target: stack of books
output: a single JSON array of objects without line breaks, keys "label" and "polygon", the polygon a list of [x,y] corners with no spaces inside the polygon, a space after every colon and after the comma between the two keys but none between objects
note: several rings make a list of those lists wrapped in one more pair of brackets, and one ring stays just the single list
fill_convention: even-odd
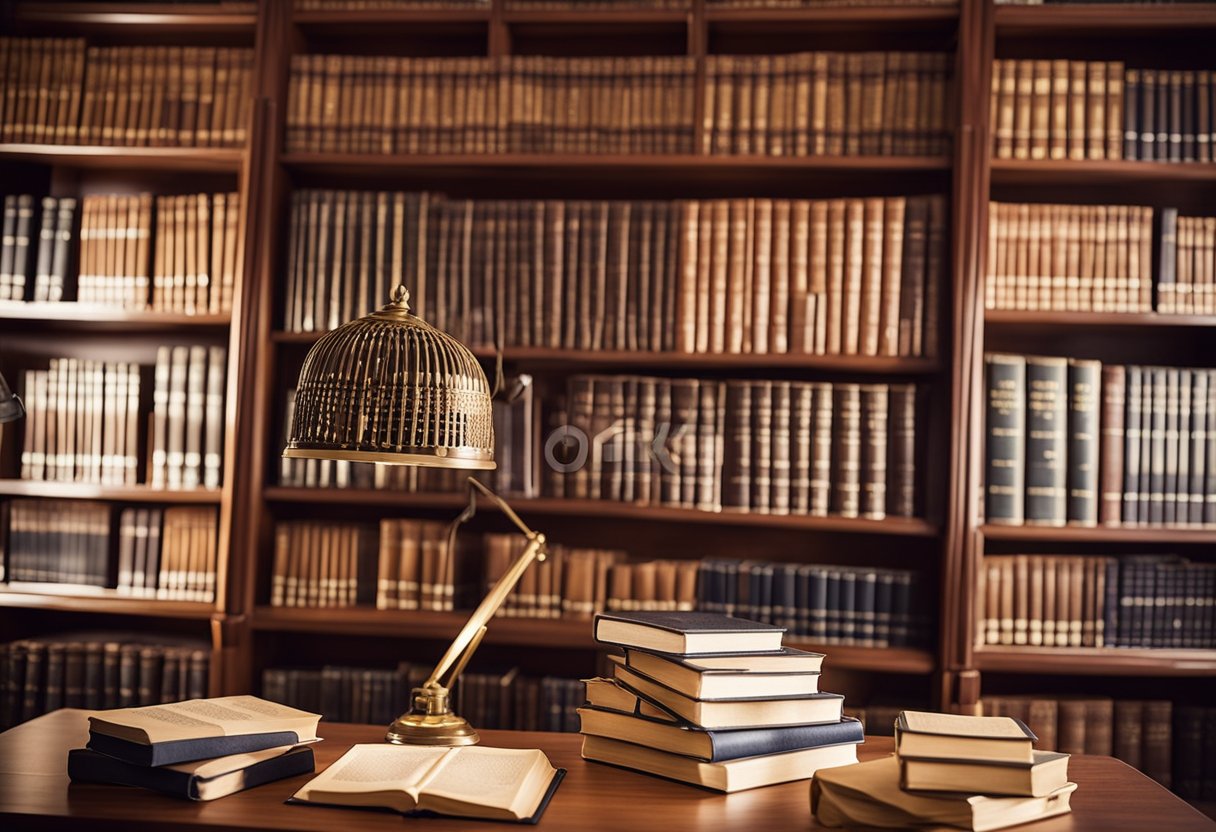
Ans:
[{"label": "stack of books", "polygon": [[1007,717],[974,717],[903,710],[895,722],[896,754],[816,776],[811,789],[811,807],[820,823],[827,826],[867,826],[893,829],[922,824],[944,825],[983,832],[1052,817],[1070,811],[1070,797],[1077,785],[1068,781],[1068,754],[1033,750],[1036,737],[1021,721]]},{"label": "stack of books", "polygon": [[783,628],[713,613],[644,611],[598,615],[593,623],[596,641],[625,648],[611,678],[586,681],[588,705],[580,710],[583,758],[636,770],[727,793],[811,777],[820,769],[857,763],[856,746],[864,740],[860,722],[843,716],[843,695],[819,692],[819,676],[824,656],[782,646]]},{"label": "stack of books", "polygon": [[88,746],[69,751],[68,772],[73,783],[99,783],[142,787],[197,801],[211,800],[263,784],[314,771],[314,756],[309,744],[318,740],[316,729],[321,716],[249,696],[234,696],[214,699],[196,699],[162,705],[101,711],[91,714]]}]

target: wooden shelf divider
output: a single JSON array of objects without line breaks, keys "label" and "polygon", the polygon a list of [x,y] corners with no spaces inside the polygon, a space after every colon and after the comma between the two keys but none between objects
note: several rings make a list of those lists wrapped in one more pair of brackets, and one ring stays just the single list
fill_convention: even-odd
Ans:
[{"label": "wooden shelf divider", "polygon": [[[517,511],[552,516],[569,516],[699,524],[798,529],[809,531],[856,533],[930,538],[938,533],[937,527],[928,521],[912,518],[867,519],[831,516],[781,515],[726,510],[719,512],[659,506],[637,506],[629,503],[601,500],[544,497],[531,499],[512,499],[511,504]],[[464,494],[440,494],[407,492],[382,489],[368,490],[271,486],[264,489],[267,501],[287,503],[378,506],[403,508],[448,509],[463,507],[468,501]]]},{"label": "wooden shelf divider", "polygon": [[71,482],[0,479],[0,496],[26,498],[75,499],[138,503],[190,504],[204,505],[220,503],[223,495],[221,490],[200,489],[163,489],[142,485],[132,485],[126,486]]},{"label": "wooden shelf divider", "polygon": [[237,173],[241,167],[244,151],[239,149],[223,148],[90,146],[17,143],[2,143],[0,147],[0,162],[13,161],[72,168],[210,172]]},{"label": "wooden shelf divider", "polygon": [[154,618],[204,620],[212,618],[216,613],[216,604],[196,601],[175,601],[151,598],[142,598],[119,594],[113,589],[98,589],[94,592],[82,590],[71,586],[61,587],[55,584],[19,582],[0,585],[0,608],[19,608],[69,612],[80,612],[138,616]]},{"label": "wooden shelf divider", "polygon": [[1158,676],[1210,676],[1216,673],[1216,650],[1193,650],[1152,648],[1060,648],[1017,646],[989,646],[975,649],[976,662],[978,669],[996,672],[1063,675]]},{"label": "wooden shelf divider", "polygon": [[989,309],[985,312],[984,319],[987,326],[1005,327],[1038,325],[1064,327],[1166,329],[1177,328],[1216,328],[1216,315],[1108,312],[996,310]]},{"label": "wooden shelf divider", "polygon": [[130,310],[116,305],[70,302],[38,302],[0,301],[0,321],[19,322],[63,329],[68,326],[91,330],[101,328],[148,332],[186,328],[210,329],[228,327],[232,321],[229,314],[192,314]]},{"label": "wooden shelf divider", "polygon": [[1177,526],[1165,527],[1143,526],[1019,526],[995,524],[985,524],[979,529],[986,540],[1002,541],[1086,543],[1216,544],[1216,528],[1200,526]]},{"label": "wooden shelf divider", "polygon": [[1039,5],[995,5],[994,21],[997,37],[1024,37],[1041,36],[1093,38],[1108,34],[1120,33],[1142,36],[1178,33],[1185,34],[1216,29],[1216,3],[1148,3],[1141,5],[1126,3],[1064,4]]},{"label": "wooden shelf divider", "polygon": [[[443,612],[388,610],[355,607],[339,608],[312,608],[259,606],[254,609],[253,625],[256,630],[287,632],[315,632],[319,630],[350,635],[447,641],[454,637],[467,620],[469,611]],[[591,621],[586,619],[541,619],[496,617],[487,631],[485,642],[521,646],[573,649],[604,649],[592,639]],[[936,665],[930,651],[903,647],[885,648],[821,644],[793,637],[788,640],[791,647],[825,653],[831,667],[913,674],[931,673]]]}]

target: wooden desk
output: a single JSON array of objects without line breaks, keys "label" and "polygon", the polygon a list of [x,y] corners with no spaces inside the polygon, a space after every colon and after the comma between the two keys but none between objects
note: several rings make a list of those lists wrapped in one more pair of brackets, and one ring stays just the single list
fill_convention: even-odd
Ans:
[{"label": "wooden desk", "polygon": [[[87,725],[82,710],[61,710],[0,734],[0,829],[65,829],[71,826],[84,830],[202,829],[309,830],[333,832],[344,828],[402,830],[403,823],[442,832],[469,830],[502,832],[510,826],[457,820],[405,821],[396,814],[313,807],[283,805],[283,801],[309,779],[306,775],[270,784],[208,803],[190,803],[139,789],[85,784],[70,786],[66,773],[67,750],[86,743]],[[625,832],[697,830],[798,830],[814,827],[810,813],[808,780],[723,796],[636,773],[585,762],[579,757],[580,737],[568,734],[485,731],[485,745],[543,748],[555,765],[570,770],[541,823],[542,829]],[[1119,832],[1211,830],[1216,824],[1140,773],[1110,757],[1074,757],[1069,771],[1079,787],[1073,798],[1073,814],[1022,828],[1036,832]],[[327,739],[316,746],[318,771],[329,765],[353,743],[380,741],[383,727],[321,723],[320,733]],[[863,760],[892,751],[890,738],[872,738],[860,749]]]}]

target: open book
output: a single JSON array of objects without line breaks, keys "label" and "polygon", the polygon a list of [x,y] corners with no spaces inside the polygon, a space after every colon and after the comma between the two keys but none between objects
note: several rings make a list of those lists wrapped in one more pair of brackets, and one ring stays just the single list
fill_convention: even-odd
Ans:
[{"label": "open book", "polygon": [[389,808],[405,814],[423,810],[439,814],[493,820],[537,822],[565,771],[554,769],[542,751],[477,747],[451,748],[432,748],[359,743],[297,792],[291,801],[345,806]]}]

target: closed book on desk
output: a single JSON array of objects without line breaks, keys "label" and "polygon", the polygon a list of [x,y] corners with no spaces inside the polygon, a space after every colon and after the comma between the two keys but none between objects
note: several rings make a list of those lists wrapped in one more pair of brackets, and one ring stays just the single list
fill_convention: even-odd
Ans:
[{"label": "closed book on desk", "polygon": [[784,628],[715,613],[643,611],[597,614],[594,623],[595,638],[598,642],[676,655],[688,655],[780,651]]},{"label": "closed book on desk", "polygon": [[705,700],[812,694],[818,692],[819,671],[824,658],[823,654],[806,652],[786,647],[779,653],[754,655],[736,654],[719,656],[673,657],[631,649],[626,649],[626,665],[644,675],[689,697]]},{"label": "closed book on desk", "polygon": [[857,761],[856,744],[852,743],[711,763],[608,738],[587,735],[583,737],[582,757],[586,759],[623,767],[727,793],[813,777],[822,768],[851,765]]},{"label": "closed book on desk", "polygon": [[583,680],[586,688],[586,700],[590,705],[600,709],[636,715],[668,722],[679,721],[676,717],[620,685],[616,679],[596,678]]},{"label": "closed book on desk", "polygon": [[704,728],[742,728],[831,723],[839,721],[843,714],[843,696],[829,693],[820,693],[802,696],[747,699],[709,702],[694,699],[664,686],[626,667],[617,666],[613,669],[617,679],[628,688],[687,721]]},{"label": "closed book on desk", "polygon": [[211,699],[199,699],[161,705],[100,711],[90,716],[90,737],[88,748],[136,765],[159,766],[293,745],[316,740],[316,729],[320,716],[250,696],[234,696]]},{"label": "closed book on desk", "polygon": [[566,771],[554,768],[540,750],[477,747],[449,748],[428,748],[382,744],[357,744],[323,772],[295,793],[290,802],[354,807],[391,809],[411,816],[433,814],[492,820],[537,823]]},{"label": "closed book on desk", "polygon": [[834,723],[771,728],[710,731],[693,726],[594,708],[580,708],[581,733],[623,741],[709,762],[717,762],[850,743],[861,743],[864,739],[862,726],[858,720],[846,718]]},{"label": "closed book on desk", "polygon": [[1044,751],[1034,751],[1034,763],[982,763],[948,760],[901,758],[901,787],[908,790],[943,792],[965,792],[980,788],[985,794],[1036,797],[1043,797],[1065,786],[1068,781],[1068,754]]},{"label": "closed book on desk", "polygon": [[151,767],[136,765],[87,749],[74,749],[69,752],[68,773],[72,782],[88,782],[141,787],[196,801],[208,801],[274,781],[313,772],[315,768],[313,752],[308,745],[270,749],[169,766]]},{"label": "closed book on desk", "polygon": [[1037,738],[1020,720],[1002,716],[969,716],[911,711],[902,711],[895,723],[897,752],[902,757],[962,760],[986,762],[1019,762],[1029,764],[1033,762],[1033,743]]},{"label": "closed book on desk", "polygon": [[811,807],[819,824],[830,827],[857,826],[900,829],[924,825],[950,826],[977,832],[987,832],[1070,812],[1070,798],[1077,784],[1070,783],[1044,797],[992,797],[974,794],[929,794],[906,791],[900,788],[900,767],[898,758],[891,756],[817,774],[811,785]]}]

